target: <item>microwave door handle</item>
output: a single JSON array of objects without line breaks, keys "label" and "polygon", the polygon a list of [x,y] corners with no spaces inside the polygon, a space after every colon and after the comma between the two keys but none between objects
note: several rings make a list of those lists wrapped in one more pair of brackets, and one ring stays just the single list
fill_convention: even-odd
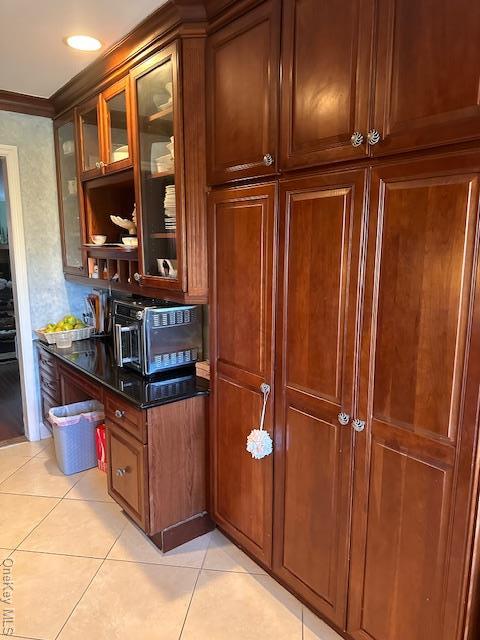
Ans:
[{"label": "microwave door handle", "polygon": [[114,328],[115,330],[115,351],[117,366],[119,367],[123,367],[123,359],[122,336],[122,325],[116,323]]}]

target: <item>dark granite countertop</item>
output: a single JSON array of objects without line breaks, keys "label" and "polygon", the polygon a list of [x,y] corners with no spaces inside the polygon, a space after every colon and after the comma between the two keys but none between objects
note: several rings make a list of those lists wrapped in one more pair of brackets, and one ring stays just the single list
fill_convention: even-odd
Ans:
[{"label": "dark granite countertop", "polygon": [[199,395],[209,395],[209,381],[196,376],[194,366],[181,368],[146,378],[126,368],[120,368],[116,365],[112,343],[107,339],[96,338],[85,340],[75,341],[70,348],[60,349],[55,345],[50,345],[37,341],[37,345],[55,356],[63,362],[117,393],[140,408],[145,409],[185,399]]}]

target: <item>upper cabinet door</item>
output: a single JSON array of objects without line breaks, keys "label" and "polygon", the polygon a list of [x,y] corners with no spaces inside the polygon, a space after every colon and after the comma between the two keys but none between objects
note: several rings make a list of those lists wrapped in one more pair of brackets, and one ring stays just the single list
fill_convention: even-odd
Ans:
[{"label": "upper cabinet door", "polygon": [[357,640],[460,640],[465,600],[464,587],[471,555],[467,534],[475,508],[472,487],[475,471],[475,441],[477,434],[480,375],[479,363],[480,353],[480,285],[478,257],[480,154],[431,158],[375,167],[372,177],[365,292],[365,306],[360,369],[359,410],[356,423],[354,500],[348,632]]},{"label": "upper cabinet door", "polygon": [[271,175],[276,172],[278,79],[279,75],[280,7],[278,0],[268,0],[258,7],[210,36],[207,45],[207,66],[208,180],[210,184],[218,184],[242,178]]},{"label": "upper cabinet door", "polygon": [[340,627],[344,629],[346,613],[353,431],[350,425],[354,414],[357,313],[360,292],[361,248],[364,202],[365,171],[320,175],[284,182],[281,193],[279,306],[277,310],[276,411],[275,486],[274,569],[283,580],[312,605]]},{"label": "upper cabinet door", "polygon": [[373,153],[379,155],[480,138],[480,57],[477,49],[480,38],[480,3],[469,0],[450,0],[439,4],[436,0],[383,0],[378,3],[376,95],[372,126],[380,135],[380,141],[372,147]]},{"label": "upper cabinet door", "polygon": [[351,159],[360,158],[368,153],[367,137],[373,15],[372,0],[337,0],[333,2],[314,0],[284,0],[282,47],[281,136],[281,168],[286,169]]},{"label": "upper cabinet door", "polygon": [[179,100],[179,71],[177,45],[173,44],[132,70],[133,103],[136,120],[135,134],[136,154],[135,181],[137,212],[139,219],[140,254],[141,270],[146,284],[167,289],[185,290],[186,284],[184,261],[184,243],[183,152],[181,123],[182,119],[181,104]]},{"label": "upper cabinet door", "polygon": [[80,153],[80,172],[83,179],[95,177],[103,173],[102,166],[103,147],[101,121],[101,112],[99,100],[96,96],[81,105],[77,110],[78,122],[78,129]]},{"label": "upper cabinet door", "polygon": [[130,121],[130,114],[129,85],[127,77],[114,84],[101,94],[100,99],[104,133],[103,140],[103,158],[106,173],[126,168],[132,165],[132,144],[130,134],[131,130]]},{"label": "upper cabinet door", "polygon": [[71,114],[60,120],[55,121],[54,127],[55,133],[55,146],[57,165],[57,175],[62,251],[64,272],[80,275],[84,272],[83,233],[82,219],[80,215],[82,194],[78,182],[77,161],[78,157],[76,141],[74,116]]}]

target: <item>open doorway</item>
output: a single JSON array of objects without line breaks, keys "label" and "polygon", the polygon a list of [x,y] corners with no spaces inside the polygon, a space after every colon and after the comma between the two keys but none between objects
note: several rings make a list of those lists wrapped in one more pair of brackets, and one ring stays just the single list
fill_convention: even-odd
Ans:
[{"label": "open doorway", "polygon": [[6,162],[0,157],[0,445],[13,441],[24,435],[24,430],[20,370],[17,345],[16,318],[16,313],[14,297],[14,284],[12,274],[11,254],[9,240],[9,210],[6,168]]}]

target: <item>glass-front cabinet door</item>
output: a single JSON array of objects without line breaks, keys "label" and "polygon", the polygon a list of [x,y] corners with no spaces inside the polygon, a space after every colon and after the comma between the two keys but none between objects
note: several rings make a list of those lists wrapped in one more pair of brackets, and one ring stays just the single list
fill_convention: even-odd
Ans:
[{"label": "glass-front cabinet door", "polygon": [[60,220],[61,227],[64,270],[69,273],[80,274],[84,271],[83,242],[83,232],[80,211],[80,200],[77,164],[77,154],[74,118],[72,114],[64,119],[55,123],[55,135],[58,181]]},{"label": "glass-front cabinet door", "polygon": [[129,114],[129,99],[128,78],[124,78],[110,87],[101,94],[101,99],[104,136],[104,142],[103,155],[105,172],[127,168],[132,164],[131,154],[132,146],[130,137]]},{"label": "glass-front cabinet door", "polygon": [[176,46],[172,45],[133,70],[132,75],[137,137],[136,195],[141,253],[140,260],[142,275],[146,283],[154,286],[181,290],[184,286],[182,227],[183,223],[182,186],[183,172],[179,131],[180,116],[177,95],[177,55]]},{"label": "glass-front cabinet door", "polygon": [[96,97],[79,106],[78,113],[78,122],[80,149],[80,167],[81,173],[83,178],[93,177],[102,173],[102,151],[101,128],[101,117],[98,98]]}]

